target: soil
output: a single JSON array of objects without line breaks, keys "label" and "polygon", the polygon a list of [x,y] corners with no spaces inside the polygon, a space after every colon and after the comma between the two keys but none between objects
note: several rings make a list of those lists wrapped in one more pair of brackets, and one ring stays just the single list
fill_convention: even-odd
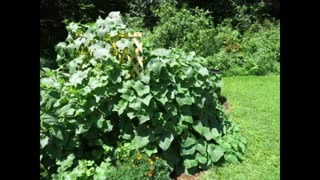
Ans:
[{"label": "soil", "polygon": [[231,106],[228,102],[229,101],[224,102],[223,104],[226,110],[230,112],[232,108],[231,107]]},{"label": "soil", "polygon": [[199,180],[199,177],[203,175],[206,171],[203,171],[199,172],[194,175],[190,175],[183,173],[179,176],[178,176],[176,180]]}]

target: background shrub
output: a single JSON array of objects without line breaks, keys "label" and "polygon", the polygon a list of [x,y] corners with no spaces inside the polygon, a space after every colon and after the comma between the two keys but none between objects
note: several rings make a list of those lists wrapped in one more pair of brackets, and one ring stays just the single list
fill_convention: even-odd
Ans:
[{"label": "background shrub", "polygon": [[209,68],[218,69],[222,71],[224,75],[228,76],[237,75],[264,75],[272,73],[280,73],[280,28],[278,23],[274,23],[266,22],[267,26],[262,27],[256,32],[250,31],[246,31],[242,36],[238,31],[234,30],[233,31],[229,24],[228,26],[222,25],[217,27],[218,34],[215,38],[215,42],[219,44],[220,48],[217,53],[207,57],[207,67]]},{"label": "background shrub", "polygon": [[214,42],[209,40],[214,36],[215,32],[212,25],[211,18],[206,11],[199,9],[187,9],[184,7],[180,9],[176,8],[174,3],[165,3],[158,9],[154,11],[159,18],[159,22],[155,28],[152,32],[150,39],[150,43],[154,47],[173,48],[171,47],[179,48],[186,51],[194,51],[200,55],[206,55],[214,50]]},{"label": "background shrub", "polygon": [[[237,16],[232,19],[226,19],[218,25],[214,26],[208,12],[198,9],[177,8],[175,3],[163,3],[161,8],[155,11],[159,18],[159,23],[152,32],[148,34],[147,40],[151,43],[152,47],[179,48],[188,51],[194,51],[199,55],[205,57],[204,63],[207,68],[221,70],[224,76],[241,75],[264,75],[272,73],[279,73],[280,69],[280,33],[279,22],[272,20],[266,20],[260,22],[261,17],[257,15],[260,9],[264,7],[262,2],[255,7],[239,6]],[[246,11],[255,12],[250,14]]]}]

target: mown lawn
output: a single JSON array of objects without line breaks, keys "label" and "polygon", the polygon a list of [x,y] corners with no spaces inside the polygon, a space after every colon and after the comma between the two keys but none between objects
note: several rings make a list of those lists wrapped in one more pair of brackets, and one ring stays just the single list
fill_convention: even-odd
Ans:
[{"label": "mown lawn", "polygon": [[204,174],[201,179],[204,180],[276,180],[280,179],[280,80],[279,76],[271,75],[273,76],[249,76],[224,78],[224,83],[223,94],[226,95],[231,106],[231,112],[233,121],[239,124],[241,129],[241,133],[247,138],[248,147],[247,148],[245,161],[237,165],[230,164],[226,164],[220,167],[213,167]]}]

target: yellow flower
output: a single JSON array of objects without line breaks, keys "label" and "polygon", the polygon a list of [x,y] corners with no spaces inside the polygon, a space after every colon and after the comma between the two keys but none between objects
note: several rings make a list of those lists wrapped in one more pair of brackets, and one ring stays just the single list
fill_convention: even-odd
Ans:
[{"label": "yellow flower", "polygon": [[154,175],[150,173],[149,172],[148,176],[151,177]]},{"label": "yellow flower", "polygon": [[155,163],[151,160],[150,163],[152,165]]},{"label": "yellow flower", "polygon": [[140,156],[139,155],[137,159],[140,160],[143,158]]},{"label": "yellow flower", "polygon": [[160,158],[161,157],[157,156],[156,159],[159,160]]}]

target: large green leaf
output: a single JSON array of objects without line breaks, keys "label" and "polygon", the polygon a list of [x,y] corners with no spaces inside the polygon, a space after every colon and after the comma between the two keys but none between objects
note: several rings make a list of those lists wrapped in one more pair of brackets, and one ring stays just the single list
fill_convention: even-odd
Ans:
[{"label": "large green leaf", "polygon": [[60,114],[58,115],[62,117],[65,116],[71,109],[71,104],[68,104],[66,105],[61,108],[57,110],[57,114]]},{"label": "large green leaf", "polygon": [[132,102],[135,98],[136,100],[136,96],[135,96],[133,91],[132,90],[128,90],[126,93],[121,95],[120,97],[124,99],[129,102]]},{"label": "large green leaf", "polygon": [[103,84],[100,78],[99,79],[95,78],[90,78],[88,85],[89,85],[91,89],[95,89],[99,87],[102,87],[103,85]]},{"label": "large green leaf", "polygon": [[71,75],[69,79],[70,83],[70,85],[74,85],[81,84],[84,78],[85,79],[88,75],[89,70],[85,70],[87,71],[78,71]]},{"label": "large green leaf", "polygon": [[142,81],[136,81],[133,86],[132,86],[140,97],[150,92],[150,88],[149,85],[145,85],[142,83],[140,82]]},{"label": "large green leaf", "polygon": [[153,155],[151,154],[156,154],[158,151],[156,146],[152,145],[148,146],[147,145],[143,151],[144,152],[150,157]]},{"label": "large green leaf", "polygon": [[129,102],[129,107],[137,111],[140,111],[141,109],[141,100],[139,99],[134,99],[130,104]]},{"label": "large green leaf", "polygon": [[181,115],[182,122],[183,121],[190,123],[193,123],[193,119],[192,116],[185,115]]},{"label": "large green leaf", "polygon": [[128,103],[126,100],[122,99],[123,100],[120,100],[118,104],[114,105],[113,109],[112,110],[117,112],[119,116],[120,115],[121,115],[127,107]]},{"label": "large green leaf", "polygon": [[156,76],[157,78],[160,74],[161,69],[163,66],[164,65],[160,62],[156,61],[156,62],[149,63],[152,64],[147,68],[151,68],[150,69]]},{"label": "large green leaf", "polygon": [[107,58],[111,57],[110,50],[111,46],[110,48],[110,44],[108,47],[103,48],[99,48],[94,51],[93,50],[94,57],[98,59],[98,58],[109,59]]},{"label": "large green leaf", "polygon": [[176,116],[178,113],[177,107],[170,101],[169,103],[167,102],[164,107],[166,112],[170,112],[173,116]]},{"label": "large green leaf", "polygon": [[49,125],[53,126],[54,125],[58,123],[56,122],[58,122],[56,118],[51,115],[47,114],[44,114],[40,116],[41,122],[42,122]]},{"label": "large green leaf", "polygon": [[128,48],[132,49],[133,47],[132,43],[127,39],[120,39],[120,40],[116,42],[116,44],[119,48],[121,50],[125,50],[123,49]]},{"label": "large green leaf", "polygon": [[191,147],[183,148],[181,153],[183,154],[181,155],[193,155],[195,153],[196,147],[197,146],[189,146]]},{"label": "large green leaf", "polygon": [[59,165],[60,165],[60,169],[63,170],[61,169],[65,170],[70,167],[71,167],[75,158],[75,155],[74,154],[70,154],[66,159],[62,161],[58,160],[56,164]]},{"label": "large green leaf", "polygon": [[202,67],[198,70],[199,74],[201,74],[203,76],[207,76],[209,73],[207,69],[208,68]]},{"label": "large green leaf", "polygon": [[41,137],[40,142],[41,148],[44,148],[48,143],[49,139],[50,138],[46,136],[42,138]]},{"label": "large green leaf", "polygon": [[145,122],[150,120],[150,116],[146,113],[140,113],[142,114],[138,114],[137,116],[139,120],[139,124],[143,124]]},{"label": "large green leaf", "polygon": [[157,96],[155,98],[160,102],[161,102],[162,105],[164,105],[168,102],[168,98],[165,96],[159,96],[161,97]]},{"label": "large green leaf", "polygon": [[174,138],[173,134],[169,131],[165,131],[164,133],[159,140],[160,140],[159,145],[159,147],[163,149],[163,150],[167,150],[170,146],[172,142],[174,139]]},{"label": "large green leaf", "polygon": [[177,61],[173,59],[172,60],[168,62],[169,66],[169,67],[173,68],[177,68],[175,67],[179,66],[179,62],[178,64]]},{"label": "large green leaf", "polygon": [[52,87],[54,88],[59,89],[61,85],[60,86],[60,82],[59,84],[55,79],[46,77],[47,78],[41,78],[40,83],[42,86],[47,86]]},{"label": "large green leaf", "polygon": [[77,128],[75,132],[77,135],[80,134],[82,134],[88,132],[91,126],[91,123],[87,122],[86,124],[80,124]]},{"label": "large green leaf", "polygon": [[131,102],[135,99],[137,98],[135,97],[133,91],[130,91],[133,93],[127,94],[123,94],[120,96],[121,98],[127,100],[125,101]]},{"label": "large green leaf", "polygon": [[193,129],[201,135],[205,137],[205,139],[209,141],[209,139],[210,141],[213,137],[212,133],[211,133],[209,128],[202,125],[202,124],[199,120],[194,126],[193,124]]},{"label": "large green leaf", "polygon": [[130,119],[132,119],[136,117],[136,116],[135,112],[128,112],[127,115]]},{"label": "large green leaf", "polygon": [[74,61],[70,61],[72,62],[68,62],[70,63],[67,65],[69,69],[69,72],[73,74],[74,73],[76,72],[77,65]]},{"label": "large green leaf", "polygon": [[246,150],[245,145],[241,142],[239,142],[239,147],[240,147],[242,152],[245,153],[245,148]]},{"label": "large green leaf", "polygon": [[220,134],[217,129],[218,128],[212,128],[211,130],[211,134],[214,140],[215,139],[217,138],[220,137]]},{"label": "large green leaf", "polygon": [[103,115],[98,119],[97,123],[97,127],[101,129],[103,129],[104,132],[108,132],[112,131],[113,127],[113,124],[112,126],[111,121],[104,118]]},{"label": "large green leaf", "polygon": [[55,128],[55,129],[52,130],[52,135],[53,135],[57,138],[61,140],[65,139],[63,137],[63,135],[60,129]]},{"label": "large green leaf", "polygon": [[71,108],[67,111],[66,115],[70,116],[74,115],[75,111],[75,109]]},{"label": "large green leaf", "polygon": [[143,124],[140,124],[135,130],[135,135],[133,140],[132,141],[133,146],[136,148],[140,148],[145,146],[148,145],[149,142],[153,142],[155,139],[154,135],[150,129],[149,129],[147,125]]},{"label": "large green leaf", "polygon": [[195,144],[196,142],[195,138],[189,137],[188,136],[184,142],[183,140],[182,147],[184,147],[185,148]]},{"label": "large green leaf", "polygon": [[235,152],[235,153],[239,160],[244,160],[245,156],[240,152]]},{"label": "large green leaf", "polygon": [[198,161],[193,159],[185,159],[183,163],[186,169],[187,169],[198,166]]},{"label": "large green leaf", "polygon": [[186,72],[186,77],[188,78],[192,77],[194,73],[194,69],[190,67],[189,67]]},{"label": "large green leaf", "polygon": [[224,156],[225,160],[234,164],[238,164],[239,162],[236,156],[231,154],[225,154]]},{"label": "large green leaf", "polygon": [[226,142],[222,140],[221,141],[223,142],[219,142],[219,145],[226,151],[232,151],[232,147],[231,147],[230,143]]},{"label": "large green leaf", "polygon": [[168,56],[170,52],[171,51],[163,48],[157,48],[159,49],[155,49],[151,51],[150,50],[150,54],[156,56]]},{"label": "large green leaf", "polygon": [[150,73],[144,73],[146,72],[142,73],[141,72],[140,77],[141,81],[145,83],[145,84],[149,84],[150,80]]},{"label": "large green leaf", "polygon": [[217,146],[213,144],[209,144],[208,147],[207,151],[209,156],[210,156],[212,161],[215,162],[217,162],[224,154],[224,150],[219,146]]},{"label": "large green leaf", "polygon": [[129,80],[124,82],[123,81],[123,85],[122,83],[123,87],[118,89],[117,88],[117,92],[121,93],[125,93],[129,92],[129,94],[131,90],[129,89],[134,85],[134,81],[133,80]]},{"label": "large green leaf", "polygon": [[244,144],[246,144],[247,143],[245,138],[244,137],[240,137],[240,141]]},{"label": "large green leaf", "polygon": [[199,163],[204,164],[206,164],[208,160],[206,157],[199,153],[196,154],[196,159]]},{"label": "large green leaf", "polygon": [[179,105],[179,106],[188,105],[192,105],[192,104],[194,101],[193,97],[184,95],[183,94],[179,94],[176,98],[177,102]]},{"label": "large green leaf", "polygon": [[110,34],[111,37],[115,37],[116,35],[118,38],[118,32],[115,30],[111,30],[109,34]]},{"label": "large green leaf", "polygon": [[150,100],[151,100],[153,96],[150,94],[146,95],[148,96],[142,97],[140,98],[142,99],[140,99],[142,103],[146,105],[147,106],[149,106]]},{"label": "large green leaf", "polygon": [[133,146],[138,149],[139,148],[146,146],[149,142],[149,136],[140,136],[136,135],[132,141]]},{"label": "large green leaf", "polygon": [[110,164],[112,163],[107,162],[103,162],[96,168],[96,172],[93,177],[93,180],[106,180],[106,177],[108,177],[112,171],[115,171],[115,168]]},{"label": "large green leaf", "polygon": [[188,56],[186,58],[187,61],[190,61],[194,59],[194,57],[196,54],[194,51],[190,51],[192,52],[189,52]]},{"label": "large green leaf", "polygon": [[200,138],[197,142],[196,146],[196,150],[203,155],[206,155],[207,153],[207,142],[205,140],[201,139]]}]

